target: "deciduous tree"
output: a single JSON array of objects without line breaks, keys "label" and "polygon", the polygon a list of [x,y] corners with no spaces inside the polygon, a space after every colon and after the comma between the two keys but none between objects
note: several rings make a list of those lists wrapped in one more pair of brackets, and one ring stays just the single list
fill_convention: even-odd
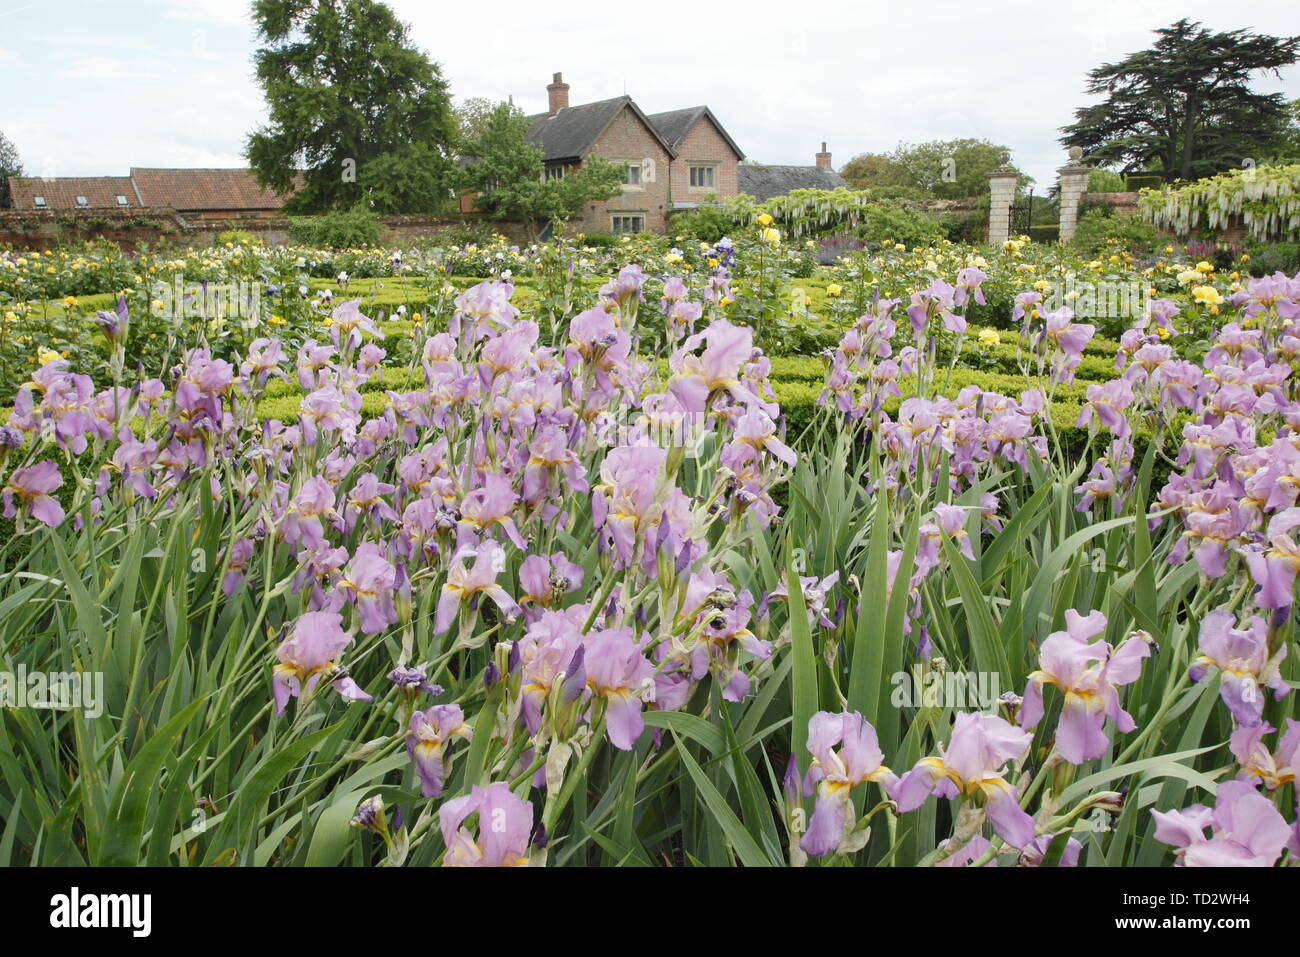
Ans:
[{"label": "deciduous tree", "polygon": [[246,155],[260,183],[282,194],[294,189],[287,206],[294,211],[312,212],[364,203],[377,213],[432,212],[449,205],[455,166],[451,155],[456,129],[446,82],[436,64],[409,40],[408,29],[386,4],[372,0],[255,0],[252,14],[264,44],[255,54],[256,74],[269,108],[269,122],[247,138]]}]

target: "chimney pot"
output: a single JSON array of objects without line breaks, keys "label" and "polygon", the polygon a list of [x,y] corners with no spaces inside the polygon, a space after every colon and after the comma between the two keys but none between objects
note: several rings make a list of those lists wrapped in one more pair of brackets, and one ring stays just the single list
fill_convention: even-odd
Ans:
[{"label": "chimney pot", "polygon": [[568,84],[563,81],[561,72],[555,72],[553,76],[553,82],[547,86],[549,115],[554,115],[569,105],[568,93],[570,88]]}]

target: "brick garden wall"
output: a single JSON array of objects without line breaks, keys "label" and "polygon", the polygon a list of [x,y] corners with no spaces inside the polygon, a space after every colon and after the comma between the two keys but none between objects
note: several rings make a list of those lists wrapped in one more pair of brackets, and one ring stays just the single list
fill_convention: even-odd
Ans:
[{"label": "brick garden wall", "polygon": [[[130,252],[140,243],[155,244],[162,241],[199,245],[210,244],[219,232],[236,229],[245,231],[270,244],[288,243],[288,219],[281,215],[220,216],[210,213],[183,215],[172,209],[148,208],[144,209],[105,209],[32,211],[0,210],[0,248],[48,249],[66,242],[101,238],[114,241]],[[456,215],[410,215],[379,217],[386,228],[381,238],[385,244],[401,244],[427,238],[468,224],[486,223],[515,242],[527,242],[527,230],[522,224],[489,221],[480,214]]]}]

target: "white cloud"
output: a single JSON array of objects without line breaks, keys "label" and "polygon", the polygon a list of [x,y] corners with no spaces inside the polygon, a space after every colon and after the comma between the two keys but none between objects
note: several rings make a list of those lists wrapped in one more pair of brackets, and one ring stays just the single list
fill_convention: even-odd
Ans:
[{"label": "white cloud", "polygon": [[[1102,0],[1077,10],[1049,8],[1034,0],[986,0],[982,4],[862,3],[858,0],[827,0],[815,7],[728,4],[705,11],[696,0],[614,5],[605,0],[574,0],[558,5],[525,0],[498,0],[486,25],[482,5],[387,0],[412,28],[412,38],[440,64],[455,97],[513,98],[528,113],[546,109],[545,85],[556,70],[563,71],[574,104],[630,93],[648,113],[707,103],[748,156],[763,162],[810,164],[821,141],[827,141],[838,166],[863,151],[888,151],[900,143],[971,136],[1005,143],[1043,192],[1066,157],[1056,137],[1087,99],[1084,89],[1087,70],[1150,45],[1152,30],[1186,15],[1218,31],[1244,27],[1278,36],[1296,33],[1291,0],[1254,0],[1247,16],[1215,0]],[[137,3],[77,3],[78,15],[54,31],[45,5],[0,0],[0,46],[28,60],[94,53],[57,75],[31,70],[6,69],[6,130],[28,130],[22,148],[36,166],[52,155],[62,176],[122,172],[130,165],[236,165],[244,139],[265,114],[250,62],[256,43],[247,0],[147,0]],[[1261,77],[1256,87],[1300,97],[1300,71],[1292,67],[1281,81]],[[129,103],[116,81],[131,81]],[[125,29],[122,10],[135,10]]]},{"label": "white cloud", "polygon": [[119,79],[150,79],[159,77],[157,73],[145,72],[135,69],[123,61],[105,57],[89,57],[78,61],[70,68],[61,72],[59,76],[71,79],[94,80]]},{"label": "white cloud", "polygon": [[248,9],[249,4],[238,0],[165,0],[166,18],[181,20],[229,25],[245,25],[249,22]]}]

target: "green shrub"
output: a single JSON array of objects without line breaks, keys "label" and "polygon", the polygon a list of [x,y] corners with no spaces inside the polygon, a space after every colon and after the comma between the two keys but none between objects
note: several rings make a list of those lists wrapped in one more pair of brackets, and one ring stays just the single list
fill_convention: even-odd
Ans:
[{"label": "green shrub", "polygon": [[1059,241],[1059,224],[1030,225],[1029,234],[1032,241],[1040,243],[1047,243]]},{"label": "green shrub", "polygon": [[593,233],[583,235],[582,241],[583,245],[594,248],[612,248],[618,244],[620,238],[611,233]]},{"label": "green shrub", "polygon": [[1269,275],[1280,270],[1292,276],[1300,270],[1300,243],[1274,243],[1251,247],[1250,253],[1249,270],[1252,275],[1260,276]]},{"label": "green shrub", "polygon": [[1121,175],[1105,169],[1092,169],[1089,174],[1086,192],[1097,193],[1121,192],[1126,190],[1125,179]]},{"label": "green shrub", "polygon": [[947,212],[940,214],[936,221],[949,241],[957,243],[980,243],[984,241],[987,224],[987,211],[972,210]]},{"label": "green shrub", "polygon": [[224,246],[228,244],[238,246],[249,246],[262,245],[262,241],[251,233],[247,231],[238,229],[232,229],[220,232],[215,236],[214,241],[215,245]]},{"label": "green shrub", "polygon": [[290,217],[288,231],[291,238],[296,242],[318,247],[351,248],[375,244],[379,241],[383,228],[377,216],[367,208],[359,205],[347,210],[334,210],[317,216],[299,217]]},{"label": "green shrub", "polygon": [[1081,217],[1073,241],[1075,246],[1088,253],[1095,254],[1108,245],[1119,245],[1129,249],[1148,250],[1158,241],[1158,232],[1152,224],[1146,222],[1137,214],[1116,215],[1093,208],[1086,211]]},{"label": "green shrub", "polygon": [[669,229],[674,235],[685,234],[701,242],[715,243],[731,231],[733,224],[732,217],[719,206],[701,206],[689,212],[673,218]]},{"label": "green shrub", "polygon": [[882,203],[866,207],[861,222],[853,232],[865,242],[879,242],[890,240],[911,247],[927,245],[943,238],[945,233],[942,227],[917,210],[894,204]]},{"label": "green shrub", "polygon": [[1127,191],[1139,191],[1143,189],[1158,189],[1164,185],[1164,178],[1158,174],[1134,174],[1125,177],[1125,184]]}]

